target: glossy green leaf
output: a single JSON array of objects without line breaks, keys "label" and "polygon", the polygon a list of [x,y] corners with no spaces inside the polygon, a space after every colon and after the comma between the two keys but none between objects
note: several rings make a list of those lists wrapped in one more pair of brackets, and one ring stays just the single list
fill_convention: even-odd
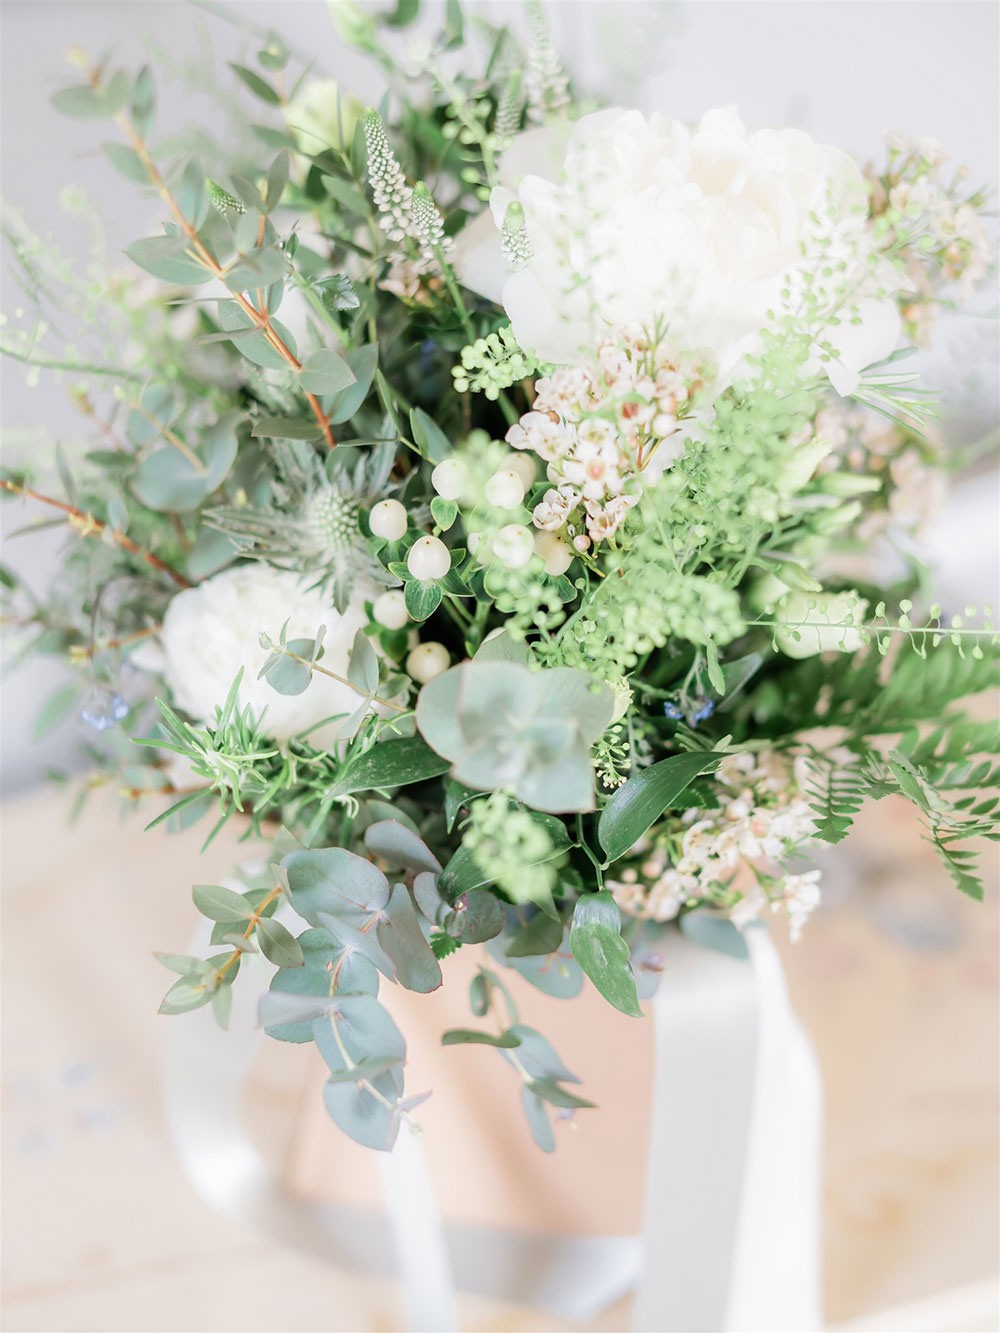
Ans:
[{"label": "glossy green leaf", "polygon": [[330,794],[338,796],[369,790],[382,790],[410,784],[438,776],[447,771],[449,762],[438,755],[419,737],[382,742],[352,761],[340,774]]},{"label": "glossy green leaf", "polygon": [[425,620],[437,610],[443,599],[443,592],[439,582],[433,581],[426,582],[416,579],[411,579],[404,585],[404,598],[407,612],[412,620],[419,623]]},{"label": "glossy green leaf", "polygon": [[696,751],[674,755],[643,770],[620,786],[601,813],[598,825],[598,838],[610,863],[623,856],[666,810],[673,807],[684,789],[698,776],[716,765],[722,756],[713,752]]},{"label": "glossy green leaf", "polygon": [[574,957],[597,989],[609,1003],[629,1016],[641,1016],[642,1012],[638,1002],[635,978],[630,965],[628,945],[620,934],[621,920],[619,910],[610,892],[604,891],[584,895],[577,901],[570,936],[570,947]]}]

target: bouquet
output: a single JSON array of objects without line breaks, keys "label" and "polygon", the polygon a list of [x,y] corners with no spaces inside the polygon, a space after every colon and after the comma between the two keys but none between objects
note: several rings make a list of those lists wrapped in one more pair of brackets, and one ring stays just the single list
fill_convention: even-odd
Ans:
[{"label": "bouquet", "polygon": [[209,956],[158,955],[175,977],[161,1008],[168,1015],[210,1005],[223,1026],[248,953],[274,969],[259,1020],[274,1039],[316,1044],[328,1068],[325,1107],[346,1135],[384,1151],[422,1098],[404,1088],[406,1039],[378,998],[386,984],[426,993],[445,983],[456,950],[481,949],[467,1023],[441,1040],[495,1046],[541,1149],[555,1147],[555,1122],[590,1104],[543,1034],[520,1022],[505,973],[569,1000],[588,985],[629,1016],[656,990],[665,931],[739,950],[742,931],[777,915],[797,936],[821,897],[814,847],[842,840],[865,799],[907,798],[959,892],[982,896],[971,840],[995,836],[997,728],[956,706],[997,679],[989,612],[935,606],[915,538],[939,496],[948,462],[930,398],[900,361],[988,271],[985,199],[934,143],[890,137],[885,163],[867,168],[796,129],[747,129],[733,108],[709,110],[697,125],[576,101],[538,4],[525,6],[525,37],[471,18],[448,0],[445,27],[416,54],[395,54],[418,0],[379,14],[342,0],[332,8],[340,37],[376,62],[388,88],[380,107],[367,110],[269,32],[256,34],[252,63],[230,67],[241,110],[225,140],[159,144],[155,76],[75,55],[78,79],[54,97],[63,113],[93,121],[112,165],[161,206],[163,228],[127,246],[127,266],[78,274],[15,215],[5,225],[36,321],[4,332],[4,350],[43,374],[60,367],[93,435],[84,449],[4,466],[0,487],[67,528],[62,576],[40,601],[7,575],[7,597],[28,653],[59,654],[76,672],[48,715],[79,714],[92,771],[83,794],[108,783],[174,829],[236,821],[265,853],[223,885],[196,885],[193,906],[213,923]]}]

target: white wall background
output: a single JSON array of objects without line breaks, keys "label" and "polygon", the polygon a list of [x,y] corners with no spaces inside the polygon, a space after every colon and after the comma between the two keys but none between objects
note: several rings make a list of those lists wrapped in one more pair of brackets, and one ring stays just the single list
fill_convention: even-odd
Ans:
[{"label": "white wall background", "polygon": [[[888,128],[939,138],[979,181],[998,181],[998,7],[987,0],[550,0],[550,12],[563,50],[583,89],[602,98],[693,119],[712,106],[737,103],[749,125],[794,124],[865,159],[879,154],[881,133]],[[73,80],[64,55],[76,43],[97,54],[111,47],[118,61],[137,65],[157,48],[177,67],[172,80],[160,79],[163,129],[175,129],[191,118],[210,124],[218,114],[206,75],[195,88],[180,73],[186,60],[212,46],[217,76],[226,74],[224,61],[245,55],[247,39],[233,28],[182,0],[1,0],[0,183],[3,196],[82,263],[86,250],[79,225],[60,209],[59,192],[67,183],[83,184],[107,218],[107,246],[113,254],[156,220],[155,208],[111,169],[100,152],[102,126],[68,120],[51,110],[50,93]],[[981,315],[951,321],[927,377],[944,390],[946,418],[958,440],[972,440],[995,428],[997,413],[997,325]],[[69,722],[40,747],[31,740],[31,720],[41,702],[62,678],[57,665],[35,662],[4,680],[2,726],[4,791],[25,787],[70,753],[75,725]],[[995,531],[997,490],[994,478],[964,489],[934,536],[934,548],[958,599],[988,601],[996,587],[996,546],[969,538]],[[322,0],[237,0],[229,7],[257,24],[278,27],[291,43],[316,57],[317,67],[370,101],[378,95],[379,79],[357,54],[339,46]],[[62,385],[47,375],[31,388],[18,366],[1,364],[2,424],[7,440],[43,429],[56,438],[79,433],[81,422]],[[39,591],[58,575],[60,539],[49,533],[7,541],[3,558],[23,571]],[[465,7],[520,24],[518,0],[494,0]],[[6,504],[0,514],[7,531],[22,525],[28,511]],[[18,305],[18,294],[5,272],[0,305],[10,315]],[[982,308],[995,308],[995,297],[987,294]]]}]

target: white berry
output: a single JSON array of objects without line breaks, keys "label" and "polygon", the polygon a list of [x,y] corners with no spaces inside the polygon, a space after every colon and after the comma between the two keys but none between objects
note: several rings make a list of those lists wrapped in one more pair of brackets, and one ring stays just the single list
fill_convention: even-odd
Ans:
[{"label": "white berry", "polygon": [[408,524],[407,511],[398,500],[388,499],[375,504],[370,511],[369,523],[372,534],[390,541],[396,541],[404,537]]},{"label": "white berry", "polygon": [[441,540],[433,536],[426,535],[419,538],[410,549],[407,556],[407,567],[413,577],[421,581],[433,581],[444,577],[449,572],[451,561],[449,550]]},{"label": "white berry", "polygon": [[574,553],[570,546],[555,534],[548,532],[540,532],[535,539],[535,549],[544,561],[546,573],[553,576],[558,576],[566,573],[574,558]]},{"label": "white berry", "polygon": [[447,670],[450,664],[450,656],[446,648],[438,642],[431,641],[419,644],[408,656],[406,666],[409,675],[420,684],[427,683]]},{"label": "white berry", "polygon": [[511,454],[507,461],[507,467],[518,475],[521,481],[525,492],[533,485],[537,478],[537,470],[534,456],[529,452],[524,451]]},{"label": "white berry", "polygon": [[385,628],[396,631],[406,625],[409,617],[406,608],[404,594],[398,590],[390,590],[381,594],[374,602],[372,614],[376,622]]},{"label": "white berry", "polygon": [[436,492],[445,500],[458,500],[466,488],[467,483],[466,470],[460,461],[454,458],[449,458],[438,464],[433,470],[431,476],[431,482]]},{"label": "white berry", "polygon": [[534,552],[534,541],[528,528],[519,524],[509,524],[499,530],[493,539],[493,551],[497,558],[503,565],[512,570],[521,568],[528,563]]},{"label": "white berry", "polygon": [[494,473],[486,483],[484,492],[487,503],[499,509],[513,509],[520,505],[524,497],[525,488],[518,474],[512,468]]}]

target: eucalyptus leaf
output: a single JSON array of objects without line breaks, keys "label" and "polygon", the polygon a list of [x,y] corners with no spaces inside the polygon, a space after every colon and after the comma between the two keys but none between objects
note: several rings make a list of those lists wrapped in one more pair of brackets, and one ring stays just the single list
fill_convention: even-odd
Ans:
[{"label": "eucalyptus leaf", "polygon": [[390,890],[388,880],[371,862],[344,849],[330,848],[295,851],[284,857],[280,863],[287,877],[289,892],[296,911],[313,925],[319,924],[316,914],[320,912],[336,915],[346,909],[358,913],[378,912],[389,902]]},{"label": "eucalyptus leaf", "polygon": [[546,913],[538,912],[512,936],[506,947],[507,958],[529,957],[545,955],[553,952],[559,948],[562,942],[564,932],[561,920],[554,920]]},{"label": "eucalyptus leaf", "polygon": [[412,871],[438,873],[441,868],[440,862],[419,836],[396,820],[384,820],[373,824],[365,831],[364,842],[367,849],[392,867]]},{"label": "eucalyptus leaf", "polygon": [[379,943],[394,963],[398,982],[409,990],[424,993],[437,989],[443,983],[440,966],[423,935],[412,899],[405,885],[395,884],[388,904],[376,928]]},{"label": "eucalyptus leaf", "polygon": [[707,909],[697,909],[684,912],[679,919],[678,924],[682,934],[693,942],[705,948],[720,952],[744,961],[749,958],[749,951],[743,932],[731,921]]},{"label": "eucalyptus leaf", "polygon": [[265,918],[258,921],[256,931],[261,951],[269,961],[280,967],[292,968],[304,965],[305,959],[302,949],[296,939],[282,923],[271,918]]},{"label": "eucalyptus leaf", "polygon": [[447,1046],[473,1044],[486,1045],[504,1049],[512,1049],[520,1046],[520,1038],[510,1031],[505,1032],[498,1035],[471,1029],[450,1029],[442,1033],[441,1044]]},{"label": "eucalyptus leaf", "polygon": [[356,376],[342,356],[331,349],[322,349],[313,353],[303,362],[299,377],[303,390],[320,396],[337,393],[356,382]]},{"label": "eucalyptus leaf", "polygon": [[216,922],[247,922],[253,914],[253,909],[244,896],[230,889],[216,885],[195,885],[192,892],[194,903],[201,914]]},{"label": "eucalyptus leaf", "polygon": [[555,1151],[555,1138],[549,1113],[543,1101],[526,1084],[521,1091],[522,1105],[531,1135],[535,1143],[543,1152],[550,1153]]},{"label": "eucalyptus leaf", "polygon": [[213,276],[209,269],[188,253],[187,243],[182,237],[162,235],[139,240],[126,247],[125,254],[137,265],[154,276],[171,283],[186,286],[195,286],[209,281]]}]

